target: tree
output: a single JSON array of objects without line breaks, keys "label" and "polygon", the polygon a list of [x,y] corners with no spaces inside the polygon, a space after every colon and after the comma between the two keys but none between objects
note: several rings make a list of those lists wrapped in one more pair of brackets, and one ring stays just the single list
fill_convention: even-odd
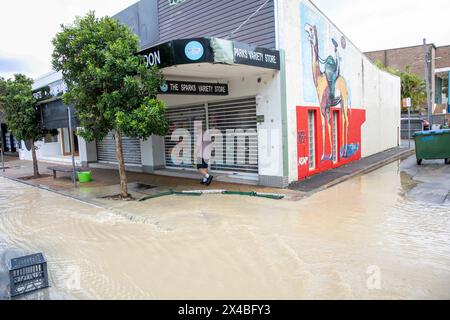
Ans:
[{"label": "tree", "polygon": [[4,78],[0,76],[0,114],[1,114],[4,108],[4,103],[2,97],[4,97],[6,94],[6,82]]},{"label": "tree", "polygon": [[13,79],[4,80],[0,78],[0,86],[3,92],[0,96],[0,106],[2,107],[6,123],[10,131],[20,140],[29,141],[31,145],[33,164],[33,174],[36,179],[40,176],[37,162],[35,142],[43,138],[44,134],[41,124],[40,112],[37,106],[37,102],[33,95],[32,90],[33,80],[28,78],[24,75],[20,74],[16,74]]},{"label": "tree", "polygon": [[411,66],[407,65],[403,71],[397,70],[393,68],[385,66],[380,60],[376,60],[375,63],[379,68],[390,73],[400,77],[401,79],[401,94],[402,98],[411,98],[413,108],[419,108],[422,104],[426,102],[426,85],[425,81],[419,76],[411,72]]},{"label": "tree", "polygon": [[68,92],[64,94],[63,99],[66,104],[73,104],[81,127],[78,134],[88,141],[101,140],[112,130],[114,133],[122,198],[129,198],[122,145],[122,136],[146,139],[152,135],[166,135],[168,126],[165,116],[166,105],[156,98],[158,88],[163,82],[163,75],[156,67],[148,69],[140,57],[135,54],[139,51],[139,40],[130,28],[109,17],[97,18],[94,12],[90,12],[83,18],[78,17],[72,25],[61,25],[62,30],[53,39],[54,50],[52,56],[52,64],[55,70],[61,71],[68,88]]}]

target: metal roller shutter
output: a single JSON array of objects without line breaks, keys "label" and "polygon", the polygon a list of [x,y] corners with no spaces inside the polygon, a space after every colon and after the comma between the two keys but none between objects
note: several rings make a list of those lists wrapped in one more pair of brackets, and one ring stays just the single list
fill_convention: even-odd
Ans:
[{"label": "metal roller shutter", "polygon": [[[166,166],[170,168],[193,168],[194,158],[194,121],[203,121],[203,129],[218,130],[223,134],[223,152],[214,154],[217,163],[211,164],[211,169],[217,171],[258,174],[258,168],[257,119],[256,112],[256,102],[254,97],[249,98],[230,100],[222,102],[218,102],[181,107],[176,107],[168,108],[167,115],[170,127],[169,134],[165,139]],[[171,158],[172,150],[179,141],[171,141],[171,135],[177,129],[183,129],[188,130],[191,135],[191,155],[190,164],[175,165]]]},{"label": "metal roller shutter", "polygon": [[256,103],[255,98],[249,98],[245,99],[233,100],[217,103],[208,103],[208,117],[210,130],[219,130],[222,132],[224,145],[222,154],[220,159],[216,153],[216,159],[217,163],[212,164],[211,169],[218,171],[227,171],[247,173],[258,173],[258,145],[257,126]]},{"label": "metal roller shutter", "polygon": [[[135,138],[122,137],[123,151],[125,164],[134,165],[142,165],[141,155],[141,151],[140,140]],[[111,131],[102,141],[97,141],[97,157],[99,162],[117,163],[114,135]]]},{"label": "metal roller shutter", "polygon": [[[194,162],[194,121],[202,121],[203,125],[203,130],[206,130],[206,111],[204,103],[199,105],[195,105],[183,107],[168,108],[166,114],[169,124],[169,134],[165,138],[165,152],[166,166],[174,168],[194,168],[193,164]],[[186,164],[176,165],[172,160],[172,150],[178,143],[178,141],[172,141],[171,136],[176,129],[184,129],[190,132],[191,138],[191,147],[190,164]]]}]

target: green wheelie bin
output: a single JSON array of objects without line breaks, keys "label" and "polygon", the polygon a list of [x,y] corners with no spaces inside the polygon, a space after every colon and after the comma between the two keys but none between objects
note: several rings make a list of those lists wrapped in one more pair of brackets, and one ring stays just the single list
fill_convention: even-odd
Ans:
[{"label": "green wheelie bin", "polygon": [[417,163],[417,164],[421,166],[423,160],[427,160],[444,159],[446,164],[450,164],[450,129],[445,130],[420,131],[414,134]]}]

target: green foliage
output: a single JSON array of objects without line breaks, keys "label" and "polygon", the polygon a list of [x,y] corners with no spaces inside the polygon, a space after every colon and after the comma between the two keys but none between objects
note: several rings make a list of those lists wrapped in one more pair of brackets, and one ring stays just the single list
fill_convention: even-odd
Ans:
[{"label": "green foliage", "polygon": [[385,66],[380,60],[376,60],[375,63],[379,68],[401,78],[401,92],[402,98],[411,98],[413,107],[411,108],[414,110],[418,110],[422,104],[426,102],[426,85],[425,81],[419,76],[411,72],[411,68],[408,64],[403,71],[397,70],[393,68]]},{"label": "green foliage", "polygon": [[85,17],[76,19],[73,25],[63,25],[61,30],[53,40],[54,50],[52,57],[52,64],[55,70],[62,71],[64,79],[68,87],[68,91],[63,97],[64,103],[74,105],[82,130],[78,133],[88,141],[102,140],[110,130],[118,130],[130,137],[135,137],[145,139],[153,134],[164,135],[168,129],[163,102],[156,100],[157,89],[163,81],[163,76],[157,68],[148,69],[135,53],[139,51],[139,39],[127,26],[119,24],[117,20],[108,17],[96,18],[94,12],[90,12]]},{"label": "green foliage", "polygon": [[6,82],[3,77],[0,77],[0,114],[3,111],[4,107],[4,103],[3,101],[6,94]]},{"label": "green foliage", "polygon": [[43,130],[41,126],[40,112],[36,104],[36,100],[32,93],[32,80],[21,74],[16,74],[13,79],[9,79],[6,81],[2,78],[0,81],[1,94],[0,95],[0,103],[2,107],[6,123],[9,129],[19,140],[32,141],[40,140],[43,136]]}]

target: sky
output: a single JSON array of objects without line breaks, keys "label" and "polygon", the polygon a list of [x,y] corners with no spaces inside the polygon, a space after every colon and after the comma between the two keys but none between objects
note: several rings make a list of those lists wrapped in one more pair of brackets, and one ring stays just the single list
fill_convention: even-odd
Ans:
[{"label": "sky", "polygon": [[[376,0],[369,1],[351,0],[312,0],[361,51],[368,51],[422,44],[424,37],[437,45],[450,45],[450,29],[447,21],[450,10],[450,0]],[[51,40],[60,28],[60,23],[71,23],[77,15],[83,15],[90,10],[95,10],[98,15],[113,15],[138,0],[0,0],[0,75],[7,79],[15,73],[24,73],[30,77],[35,78],[50,71],[52,66],[50,62],[52,49]]]}]

